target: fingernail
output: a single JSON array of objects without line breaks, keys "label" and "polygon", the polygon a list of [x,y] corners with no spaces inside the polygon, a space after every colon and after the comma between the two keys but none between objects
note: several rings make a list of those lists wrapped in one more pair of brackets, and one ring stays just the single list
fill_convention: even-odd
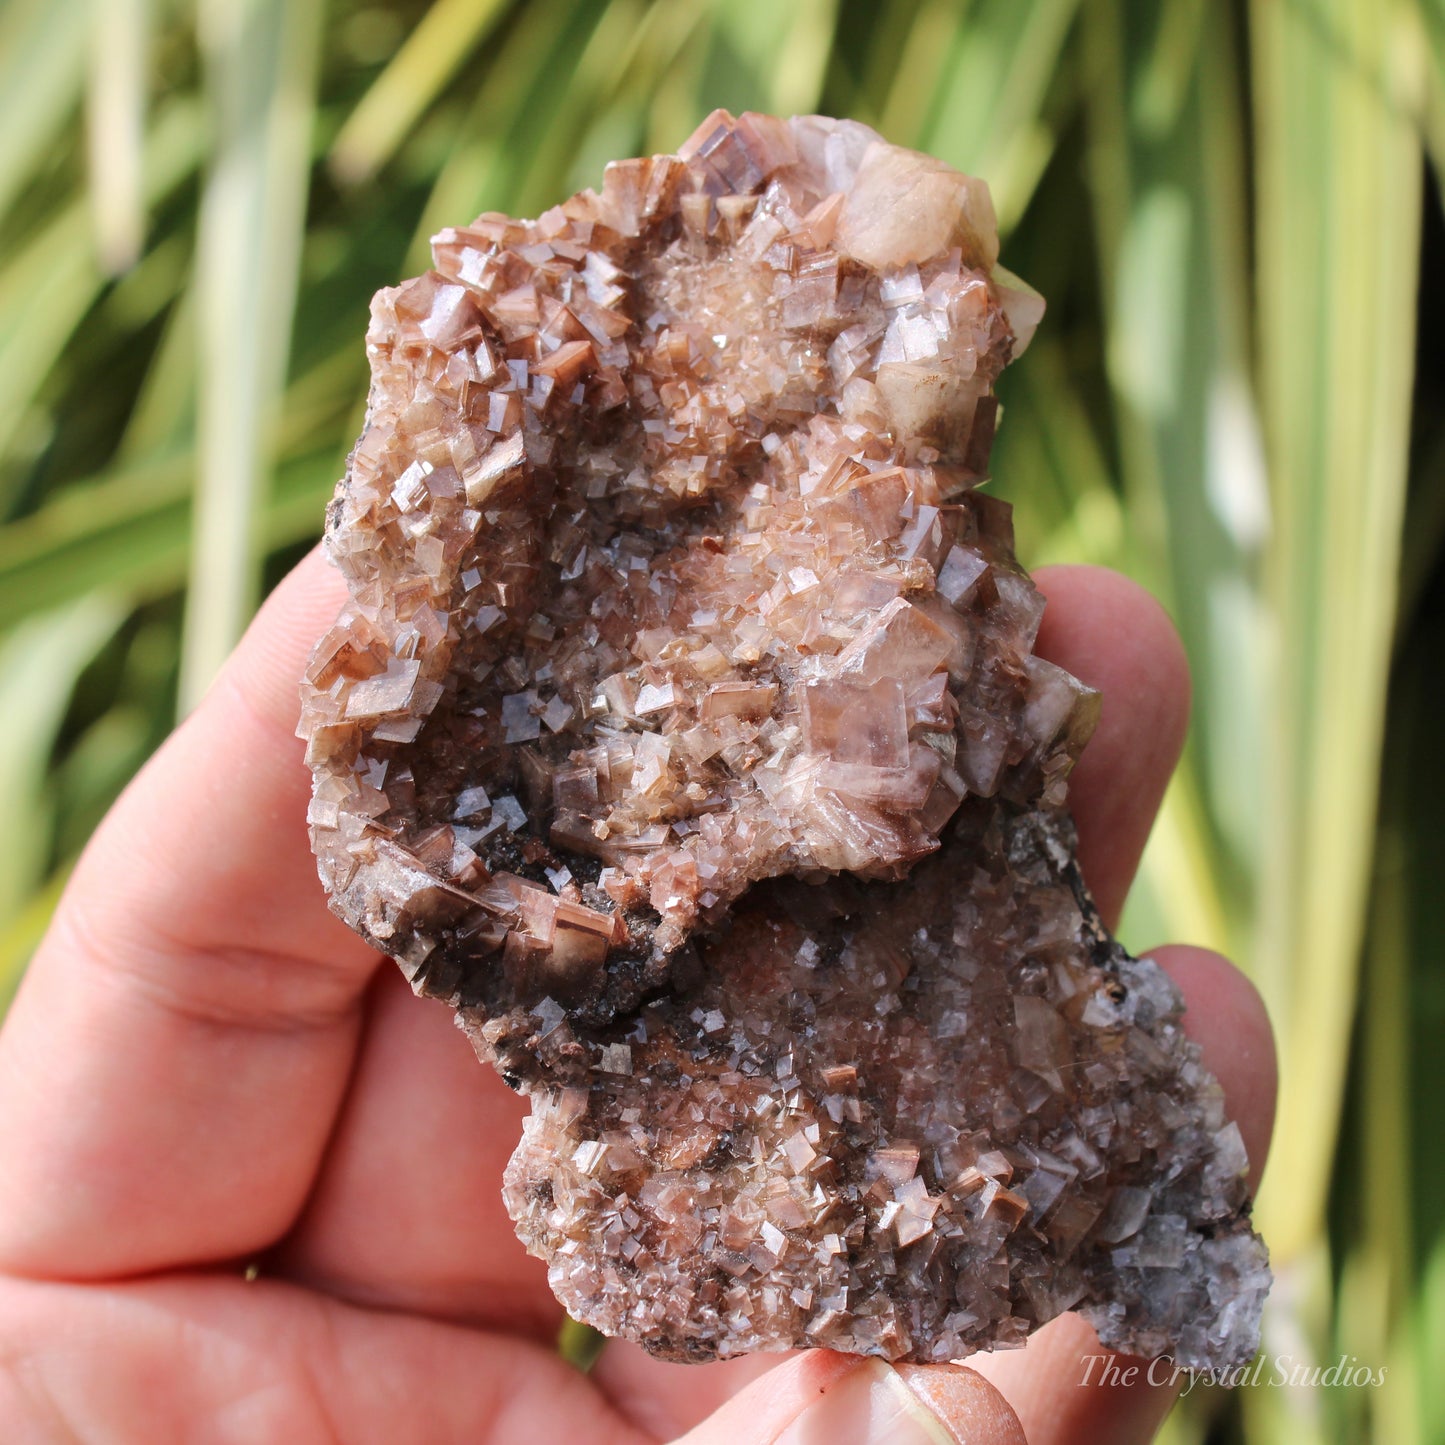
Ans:
[{"label": "fingernail", "polygon": [[878,1360],[868,1360],[833,1384],[777,1437],[775,1445],[958,1445],[957,1438],[889,1366]]}]

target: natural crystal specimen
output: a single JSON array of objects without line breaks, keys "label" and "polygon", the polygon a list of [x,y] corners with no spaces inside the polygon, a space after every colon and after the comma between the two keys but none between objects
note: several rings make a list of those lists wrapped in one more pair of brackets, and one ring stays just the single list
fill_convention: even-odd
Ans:
[{"label": "natural crystal specimen", "polygon": [[1243,1144],[1179,1025],[1180,998],[1156,965],[1127,957],[1101,928],[1074,864],[1065,781],[1097,718],[1097,697],[1031,651],[1043,603],[1014,559],[1008,507],[979,493],[997,415],[992,383],[1037,324],[1042,303],[1000,268],[987,188],[852,123],[716,114],[677,155],[609,166],[601,194],[583,193],[531,223],[492,214],[435,238],[435,271],[375,298],[369,421],[329,515],[328,544],[352,598],[308,667],[302,730],[316,778],[310,819],[323,879],[341,916],[400,961],[418,991],[448,1000],[480,1052],[532,1098],[533,1113],[506,1180],[508,1208],[572,1314],[684,1360],[812,1344],[924,1361],[1014,1342],[1064,1309],[1081,1309],[1108,1344],[1208,1368],[1251,1355],[1269,1271],[1248,1223]]}]

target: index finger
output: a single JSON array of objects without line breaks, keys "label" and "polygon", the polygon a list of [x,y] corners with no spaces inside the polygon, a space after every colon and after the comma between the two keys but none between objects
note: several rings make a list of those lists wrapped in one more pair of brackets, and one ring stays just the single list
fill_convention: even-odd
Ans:
[{"label": "index finger", "polygon": [[278,587],[206,698],[126,791],[86,850],[0,1033],[0,1270],[53,1277],[94,1278],[240,1255],[262,1248],[285,1230],[305,1199],[350,1073],[363,993],[378,957],[328,913],[306,837],[307,773],[294,732],[298,677],[312,641],[334,617],[345,589],[315,552]]},{"label": "index finger", "polygon": [[1034,579],[1048,600],[1036,650],[1102,693],[1101,721],[1069,780],[1069,806],[1077,824],[1081,866],[1102,916],[1110,929],[1116,926],[1152,825],[1182,750],[1187,730],[1191,691],[1188,664],[1180,639],[1163,607],[1142,587],[1114,571],[1097,567],[1072,565],[1041,568]]}]

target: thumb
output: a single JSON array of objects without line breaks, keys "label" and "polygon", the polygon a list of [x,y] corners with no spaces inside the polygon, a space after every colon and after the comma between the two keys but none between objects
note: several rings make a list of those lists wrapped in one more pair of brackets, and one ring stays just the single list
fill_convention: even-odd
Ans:
[{"label": "thumb", "polygon": [[813,1350],[789,1358],[729,1399],[713,1415],[677,1441],[675,1445],[958,1445],[1027,1445],[1021,1425],[1002,1395],[973,1370],[955,1365],[892,1367],[879,1360]]}]

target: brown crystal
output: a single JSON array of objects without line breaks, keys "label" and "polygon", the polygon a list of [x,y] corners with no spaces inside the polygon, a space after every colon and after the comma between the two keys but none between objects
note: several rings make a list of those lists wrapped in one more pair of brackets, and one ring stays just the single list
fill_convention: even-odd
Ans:
[{"label": "brown crystal", "polygon": [[400,962],[417,991],[447,1000],[477,1047],[533,1105],[505,1184],[508,1208],[572,1314],[677,1359],[811,1344],[924,1361],[1012,1342],[1066,1308],[1082,1309],[1108,1344],[1205,1368],[1251,1355],[1269,1271],[1248,1225],[1241,1138],[1179,1026],[1180,998],[1156,965],[1128,957],[1101,928],[1074,864],[1065,781],[1097,718],[1097,696],[1031,651],[1043,602],[1014,558],[1008,507],[980,492],[997,411],[992,383],[1040,317],[1040,300],[1000,268],[987,187],[848,122],[715,114],[676,155],[609,165],[601,193],[584,192],[530,223],[490,214],[434,239],[435,269],[374,300],[369,418],[328,517],[328,546],[352,598],[307,669],[302,730],[316,778],[310,820],[322,877],[341,916]]}]

